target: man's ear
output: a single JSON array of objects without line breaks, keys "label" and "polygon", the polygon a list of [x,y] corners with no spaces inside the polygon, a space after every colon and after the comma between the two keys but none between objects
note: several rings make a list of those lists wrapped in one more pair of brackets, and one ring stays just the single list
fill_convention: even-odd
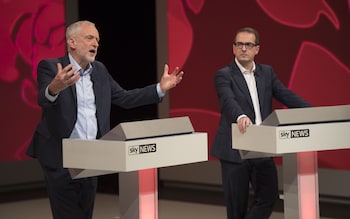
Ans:
[{"label": "man's ear", "polygon": [[72,38],[68,39],[68,41],[69,47],[74,48],[76,47],[76,41]]},{"label": "man's ear", "polygon": [[257,45],[256,47],[256,51],[255,55],[257,55],[259,53],[260,45]]}]

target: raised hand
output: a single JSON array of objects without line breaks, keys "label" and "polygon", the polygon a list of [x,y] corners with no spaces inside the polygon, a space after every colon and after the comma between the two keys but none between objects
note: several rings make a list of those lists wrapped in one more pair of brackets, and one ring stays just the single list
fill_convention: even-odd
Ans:
[{"label": "raised hand", "polygon": [[164,71],[160,81],[160,86],[161,90],[165,93],[167,91],[173,88],[182,81],[183,75],[184,75],[184,71],[180,71],[179,67],[176,67],[174,71],[170,74],[169,73],[169,67],[166,63],[164,66]]},{"label": "raised hand", "polygon": [[54,95],[53,96],[57,94],[61,91],[74,84],[78,81],[80,77],[79,73],[76,74],[77,70],[77,69],[74,68],[72,64],[67,65],[67,66],[62,69],[62,67],[61,63],[57,63],[57,73],[53,80],[51,82],[48,88],[49,90],[50,95]]}]

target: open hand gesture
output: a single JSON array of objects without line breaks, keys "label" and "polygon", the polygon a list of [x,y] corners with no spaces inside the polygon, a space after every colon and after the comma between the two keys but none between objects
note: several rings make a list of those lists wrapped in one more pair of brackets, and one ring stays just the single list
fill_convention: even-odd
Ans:
[{"label": "open hand gesture", "polygon": [[55,77],[51,82],[48,89],[49,89],[49,93],[52,95],[56,95],[57,94],[61,91],[70,86],[74,84],[78,81],[80,77],[79,73],[76,73],[76,69],[74,68],[72,64],[67,65],[67,66],[62,69],[62,67],[61,63],[57,63],[57,73]]},{"label": "open hand gesture", "polygon": [[183,71],[180,71],[179,67],[176,67],[174,71],[170,74],[169,73],[169,67],[166,63],[164,66],[164,71],[160,81],[160,87],[161,89],[164,93],[169,90],[173,88],[182,81],[182,80],[184,73]]}]

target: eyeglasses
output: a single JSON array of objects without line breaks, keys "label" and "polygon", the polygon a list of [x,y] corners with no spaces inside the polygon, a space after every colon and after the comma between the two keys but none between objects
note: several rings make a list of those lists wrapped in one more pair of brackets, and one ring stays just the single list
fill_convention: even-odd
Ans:
[{"label": "eyeglasses", "polygon": [[235,42],[234,44],[237,48],[242,49],[244,45],[246,49],[251,49],[259,44],[255,44],[250,42],[246,43],[240,42]]}]

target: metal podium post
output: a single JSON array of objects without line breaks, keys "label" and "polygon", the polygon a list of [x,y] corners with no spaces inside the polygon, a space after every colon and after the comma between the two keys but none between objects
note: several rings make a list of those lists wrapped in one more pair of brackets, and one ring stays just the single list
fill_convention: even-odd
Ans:
[{"label": "metal podium post", "polygon": [[143,170],[128,172],[119,173],[119,199],[123,201],[120,202],[120,207],[121,219],[158,219],[158,185],[157,168],[152,168]]},{"label": "metal podium post", "polygon": [[318,173],[317,152],[312,151],[310,152],[305,152],[291,153],[283,154],[283,182],[284,204],[284,219],[293,219],[297,218],[308,219],[320,219],[319,210],[319,201],[318,178]]}]

